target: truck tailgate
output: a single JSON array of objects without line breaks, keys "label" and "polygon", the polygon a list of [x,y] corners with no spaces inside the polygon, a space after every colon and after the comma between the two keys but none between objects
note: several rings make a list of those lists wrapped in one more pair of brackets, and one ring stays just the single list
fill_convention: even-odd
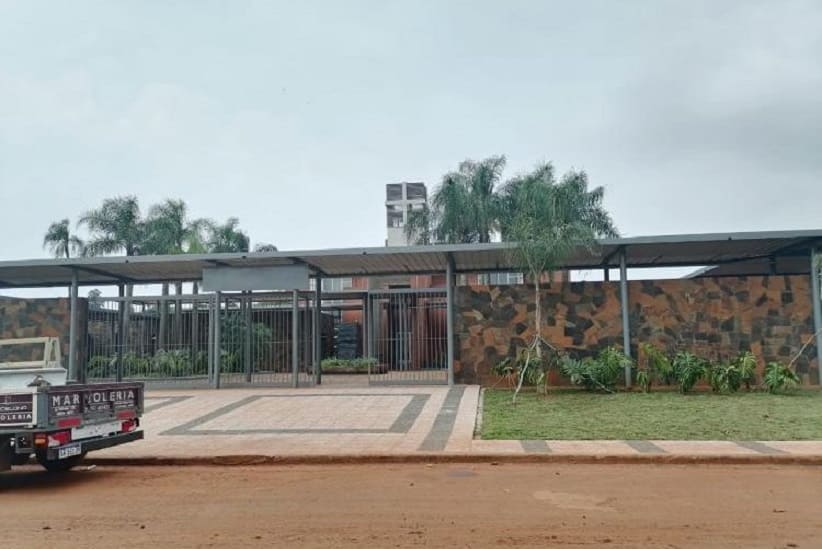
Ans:
[{"label": "truck tailgate", "polygon": [[142,383],[113,383],[111,384],[74,385],[48,388],[47,396],[48,424],[60,427],[75,427],[81,424],[99,423],[113,419],[126,419],[141,416],[143,409],[144,387]]}]

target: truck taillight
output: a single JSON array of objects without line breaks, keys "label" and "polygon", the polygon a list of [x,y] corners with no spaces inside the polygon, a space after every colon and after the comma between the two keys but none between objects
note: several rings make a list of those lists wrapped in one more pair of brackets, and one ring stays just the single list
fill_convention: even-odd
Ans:
[{"label": "truck taillight", "polygon": [[71,441],[71,431],[56,431],[58,432],[48,433],[48,447],[54,447],[61,446],[67,444]]},{"label": "truck taillight", "polygon": [[44,433],[36,433],[34,436],[34,446],[39,448],[46,447],[48,443],[48,436]]},{"label": "truck taillight", "polygon": [[137,429],[138,425],[138,420],[134,419],[132,420],[123,421],[121,427],[121,432],[131,432]]}]

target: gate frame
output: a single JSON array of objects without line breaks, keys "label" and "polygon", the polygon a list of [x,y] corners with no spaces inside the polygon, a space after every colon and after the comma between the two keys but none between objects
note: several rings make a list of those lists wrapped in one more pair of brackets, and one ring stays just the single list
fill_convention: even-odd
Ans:
[{"label": "gate frame", "polygon": [[368,386],[413,385],[445,385],[452,386],[454,382],[454,355],[453,298],[453,270],[449,269],[446,279],[446,288],[406,288],[368,289],[363,299],[363,311],[368,313],[367,318],[363,320],[366,327],[363,331],[363,337],[367,339],[367,358],[375,358],[376,352],[375,347],[378,340],[377,332],[382,326],[377,309],[379,305],[378,298],[384,296],[390,300],[391,296],[398,295],[431,296],[444,298],[446,307],[446,328],[445,332],[446,346],[446,356],[445,381],[441,382],[423,379],[417,380],[375,380],[369,364],[368,371]]}]

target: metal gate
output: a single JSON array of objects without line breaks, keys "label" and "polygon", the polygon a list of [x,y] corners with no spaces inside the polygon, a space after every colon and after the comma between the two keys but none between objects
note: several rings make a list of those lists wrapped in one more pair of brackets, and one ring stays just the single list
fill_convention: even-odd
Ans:
[{"label": "metal gate", "polygon": [[90,298],[86,325],[85,368],[81,368],[81,379],[90,382],[125,380],[142,381],[154,387],[210,387],[251,385],[274,386],[310,385],[315,382],[313,334],[314,303],[309,294],[280,293],[254,293]]},{"label": "metal gate", "polygon": [[221,301],[221,321],[219,327],[219,363],[216,367],[219,372],[219,386],[239,386],[251,384],[257,386],[301,386],[313,384],[315,379],[313,350],[313,301],[306,295],[279,292],[269,293],[223,294]]},{"label": "metal gate", "polygon": [[394,289],[368,292],[368,354],[374,361],[369,370],[369,384],[448,384],[447,333],[447,294],[445,290],[435,289]]},{"label": "metal gate", "polygon": [[164,296],[96,297],[89,298],[86,331],[86,367],[81,370],[81,378],[89,382],[100,382],[122,380],[144,381],[155,386],[168,386],[205,387],[209,385],[211,332],[213,319],[214,299],[209,294]]}]

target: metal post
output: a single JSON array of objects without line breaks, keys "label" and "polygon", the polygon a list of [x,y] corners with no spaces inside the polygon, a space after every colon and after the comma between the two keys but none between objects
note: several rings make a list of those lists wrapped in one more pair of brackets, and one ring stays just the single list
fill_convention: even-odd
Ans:
[{"label": "metal post", "polygon": [[[159,318],[158,339],[157,350],[163,350],[165,346],[166,342],[168,307],[168,300],[158,300]],[[162,296],[169,296],[169,289],[168,284],[163,284],[161,292]]]},{"label": "metal post", "polygon": [[69,338],[69,352],[68,375],[69,381],[78,381],[77,358],[78,315],[78,288],[79,284],[77,271],[73,271],[70,292],[70,315]]},{"label": "metal post", "polygon": [[118,325],[117,351],[116,374],[116,381],[121,382],[123,378],[123,374],[124,366],[123,362],[125,353],[124,348],[127,340],[125,316],[126,316],[125,285],[121,283],[118,286],[118,295],[121,299],[118,303]]},{"label": "metal post", "polygon": [[[631,357],[630,341],[631,343],[628,294],[627,271],[627,261],[625,248],[620,252],[620,288],[623,336],[623,350],[626,356]],[[625,368],[625,383],[626,387],[631,387],[631,368],[628,364]]]},{"label": "metal post", "polygon": [[213,347],[214,351],[213,356],[214,364],[213,373],[214,371],[213,386],[215,389],[219,389],[221,381],[220,377],[221,363],[221,310],[222,294],[218,290],[215,294],[214,326]]},{"label": "metal post", "polygon": [[610,281],[610,269],[606,267],[606,268],[603,269],[604,279],[605,282]]},{"label": "metal post", "polygon": [[244,362],[244,366],[246,377],[246,382],[250,383],[252,380],[252,338],[253,326],[251,305],[252,307],[251,293],[246,291],[246,295],[241,298],[242,309],[244,317],[244,350],[243,354]]},{"label": "metal post", "polygon": [[448,385],[454,385],[454,368],[455,344],[454,294],[454,266],[453,257],[449,254],[446,269],[446,296],[447,306],[446,313],[447,361],[447,377]]},{"label": "metal post", "polygon": [[321,315],[322,293],[322,279],[318,276],[315,281],[316,282],[315,289],[313,317],[313,359],[314,379],[315,385],[320,385],[322,381],[321,361],[322,343],[322,328]]},{"label": "metal post", "polygon": [[818,383],[822,385],[822,295],[820,292],[820,269],[822,269],[822,257],[817,249],[813,249],[811,253],[811,284],[814,328],[816,340],[817,360]]},{"label": "metal post", "polygon": [[368,311],[368,295],[367,292],[363,295],[362,302],[362,315],[361,326],[362,348],[362,356],[366,358],[370,357],[369,350],[369,338]]},{"label": "metal post", "polygon": [[215,354],[214,349],[214,319],[215,317],[213,300],[209,300],[207,304],[207,359],[208,377],[209,383],[214,384],[214,370],[215,362],[214,358]]},{"label": "metal post", "polygon": [[299,385],[299,304],[299,297],[298,290],[292,290],[292,378],[292,387],[297,388]]}]

